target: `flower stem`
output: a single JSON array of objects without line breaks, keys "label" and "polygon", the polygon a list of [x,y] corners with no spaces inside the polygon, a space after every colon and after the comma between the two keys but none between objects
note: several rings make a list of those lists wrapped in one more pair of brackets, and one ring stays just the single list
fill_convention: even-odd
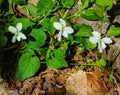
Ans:
[{"label": "flower stem", "polygon": [[49,48],[54,49],[54,42],[53,37],[50,37],[50,44]]}]

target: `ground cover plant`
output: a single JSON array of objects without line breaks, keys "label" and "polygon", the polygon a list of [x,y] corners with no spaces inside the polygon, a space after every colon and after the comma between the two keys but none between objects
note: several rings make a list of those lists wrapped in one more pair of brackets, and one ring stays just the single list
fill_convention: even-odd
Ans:
[{"label": "ground cover plant", "polygon": [[[24,81],[29,78],[32,77],[43,68],[43,66],[52,68],[57,69],[61,69],[68,68],[72,66],[79,66],[78,70],[83,70],[84,67],[89,66],[96,66],[101,67],[107,69],[108,67],[111,72],[108,80],[113,81],[113,74],[116,69],[112,67],[113,62],[112,58],[115,53],[115,51],[111,54],[109,60],[103,56],[104,51],[106,53],[110,46],[116,43],[113,38],[118,38],[120,34],[120,26],[112,23],[111,20],[112,17],[109,14],[113,8],[119,4],[119,0],[80,0],[82,1],[76,0],[38,0],[36,4],[31,3],[26,0],[0,0],[0,72],[4,71],[5,66],[4,62],[9,63],[9,68],[14,68],[12,67],[17,66],[16,72],[15,72],[17,80]],[[76,62],[72,60],[71,56],[73,56],[77,53],[79,55],[84,55],[86,51],[87,53],[92,51],[96,53],[94,58],[85,59],[84,63],[77,64]],[[85,24],[87,23],[83,23],[77,24],[71,20],[75,18],[79,18],[84,19],[90,21],[99,21],[99,31],[93,29],[92,26]],[[21,5],[23,10],[24,14],[19,14],[16,9],[18,5]],[[111,22],[105,33],[103,31],[103,25],[107,22]],[[79,10],[70,12],[78,3],[80,1]],[[120,14],[120,11],[117,10],[113,12],[114,17]]]}]

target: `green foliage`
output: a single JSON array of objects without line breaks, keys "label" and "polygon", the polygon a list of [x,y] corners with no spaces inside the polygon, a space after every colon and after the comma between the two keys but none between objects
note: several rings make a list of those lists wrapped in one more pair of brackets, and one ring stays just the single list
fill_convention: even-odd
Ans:
[{"label": "green foliage", "polygon": [[[80,8],[79,12],[81,17],[85,19],[93,21],[97,20],[104,21],[104,22],[109,20],[105,17],[104,16],[105,12],[111,9],[113,5],[113,0],[83,0],[81,1],[83,5],[82,4],[82,8]],[[91,3],[95,3],[95,6],[97,6],[93,9],[94,8],[90,9],[90,7],[92,6],[89,6],[93,4]],[[85,10],[85,13],[82,11]]]},{"label": "green foliage", "polygon": [[77,1],[79,0],[61,0],[61,4],[62,4],[64,8],[71,8],[76,2]]},{"label": "green foliage", "polygon": [[40,62],[39,58],[35,55],[31,53],[25,53],[20,57],[18,65],[18,70],[16,75],[18,80],[24,81],[25,79],[31,77],[32,76],[37,72],[40,67]]},{"label": "green foliage", "polygon": [[79,68],[80,71],[83,67],[84,66],[95,66],[106,67],[107,65],[107,61],[103,58],[99,59],[101,60],[96,60],[96,62],[92,62],[91,64],[91,60],[89,63],[85,64],[81,64],[81,66]]},{"label": "green foliage", "polygon": [[86,8],[92,3],[96,0],[81,0],[82,4],[83,4],[81,10],[81,11]]},{"label": "green foliage", "polygon": [[76,36],[83,37],[88,37],[92,36],[92,30],[91,26],[85,25],[87,24],[82,24],[80,28],[79,29],[79,30],[76,35]]},{"label": "green foliage", "polygon": [[51,17],[51,19],[47,18],[43,20],[41,24],[43,27],[44,31],[48,31],[50,33],[48,34],[54,35],[56,30],[55,29],[53,26],[53,23],[59,20],[56,19],[58,18]]},{"label": "green foliage", "polygon": [[0,5],[3,1],[4,0],[0,0]]},{"label": "green foliage", "polygon": [[88,9],[87,11],[86,9],[86,13],[82,13],[81,16],[82,18],[92,21],[100,20],[99,19],[96,15],[96,11],[94,10]]},{"label": "green foliage", "polygon": [[95,66],[106,67],[107,65],[107,61],[103,58],[99,59],[101,60],[96,60],[96,62],[91,62],[93,63],[90,62],[86,64],[81,64],[81,66],[79,68],[80,71],[83,67],[84,66]]},{"label": "green foliage", "polygon": [[62,43],[61,47],[62,45],[62,51],[64,56],[67,57],[69,54],[69,49],[68,51],[69,47],[69,42],[66,42]]},{"label": "green foliage", "polygon": [[[76,5],[79,0],[39,0],[36,6],[30,3],[26,3],[27,0],[0,0],[0,52],[4,52],[0,56],[0,63],[2,58],[6,55],[6,52],[4,48],[10,48],[9,50],[13,52],[12,54],[18,54],[17,59],[12,61],[13,63],[19,60],[18,65],[18,70],[16,75],[19,80],[23,81],[28,78],[31,77],[36,74],[36,73],[39,69],[41,65],[39,64],[44,63],[46,63],[46,66],[50,66],[49,67],[58,69],[59,68],[64,68],[70,66],[67,64],[68,60],[67,60],[74,48],[72,47],[79,47],[79,48],[76,52],[79,54],[84,52],[84,50],[95,49],[97,45],[98,44],[93,44],[89,41],[89,37],[93,36],[92,31],[93,33],[93,31],[92,27],[83,23],[81,25],[74,23],[74,21],[72,23],[72,19],[74,20],[74,17],[81,17],[88,20],[93,21],[100,21],[101,23],[105,21],[109,21],[105,14],[109,10],[113,7],[113,0],[81,0],[82,4],[79,10],[73,11],[71,13],[71,9]],[[26,14],[24,15],[28,17],[18,17],[21,15],[16,16],[12,7],[15,4],[21,4],[25,7],[22,8],[26,11]],[[100,66],[104,67],[108,64],[107,63],[106,59],[101,58],[100,60],[95,59],[97,60],[95,62],[91,61],[87,64],[81,65],[84,66]],[[64,27],[63,23],[57,23],[58,25],[58,29],[52,26],[54,22],[59,22],[58,19],[59,19],[61,18],[66,21],[67,21],[67,25],[66,26],[73,27],[74,33],[68,33],[71,31],[65,31],[64,29],[69,30],[69,28]],[[120,27],[118,27],[112,26],[108,31],[108,35],[111,36],[119,36],[120,34]],[[18,32],[12,34],[8,30],[8,26],[12,26],[16,27],[17,23],[22,23],[22,31],[23,32],[19,31],[20,26],[16,28]],[[23,33],[25,33],[26,39],[21,40],[15,43],[11,43],[11,38],[15,37],[18,39],[17,40],[24,35]],[[66,38],[61,40],[63,41],[57,41],[59,35],[60,38],[60,34],[57,33],[61,33],[61,38],[65,37]],[[102,32],[101,28],[103,24],[100,24],[100,32]],[[12,53],[7,51],[7,53],[11,54]],[[21,54],[22,51],[22,56]]]},{"label": "green foliage", "polygon": [[103,10],[110,10],[111,9],[113,4],[113,0],[96,0],[95,4],[97,5],[95,6],[100,6],[100,7],[105,9]]},{"label": "green foliage", "polygon": [[36,24],[29,19],[27,18],[16,18],[18,19],[14,20],[13,25],[14,26],[18,23],[20,23],[21,22],[23,26],[21,27],[26,30],[28,27],[31,27]]},{"label": "green foliage", "polygon": [[89,38],[88,40],[86,37],[85,41],[84,45],[85,43],[85,47],[88,51],[88,49],[94,49],[97,45],[96,44],[92,44],[89,40]]},{"label": "green foliage", "polygon": [[103,67],[105,67],[107,64],[106,60],[103,58],[100,59],[100,60],[96,62],[97,65]]},{"label": "green foliage", "polygon": [[88,50],[90,49],[94,49],[97,45],[96,44],[92,44],[89,40],[88,38],[80,37],[77,39],[80,44],[80,46],[81,46]]},{"label": "green foliage", "polygon": [[37,13],[38,9],[37,7],[30,3],[29,3],[23,7],[25,8],[23,9],[27,10],[25,11],[30,13],[27,15],[33,16],[31,17],[36,18],[37,17]]},{"label": "green foliage", "polygon": [[37,3],[38,12],[37,10],[37,15],[41,16],[46,14],[50,12],[54,6],[55,2],[52,0],[39,0],[38,5]]},{"label": "green foliage", "polygon": [[52,50],[48,49],[46,56],[46,61],[48,66],[52,68],[59,68],[64,67],[68,67],[68,66],[65,60],[61,51],[62,50],[58,50],[56,49]]},{"label": "green foliage", "polygon": [[112,69],[109,76],[108,81],[109,82],[113,82],[114,80],[114,69]]},{"label": "green foliage", "polygon": [[76,41],[77,39],[78,43],[81,43],[79,44],[85,48],[85,49],[89,50],[90,49],[94,49],[96,46],[96,44],[92,44],[89,40],[88,37],[92,36],[92,27],[88,25],[84,24],[83,24],[77,29],[78,31],[75,36],[77,37]]},{"label": "green foliage", "polygon": [[6,45],[7,41],[7,37],[3,35],[1,35],[0,38],[0,47],[2,47]]},{"label": "green foliage", "polygon": [[26,0],[14,0],[14,3],[17,4],[26,4]]},{"label": "green foliage", "polygon": [[108,30],[108,35],[113,36],[119,36],[120,34],[120,27],[117,27],[113,26],[109,28],[111,29]]},{"label": "green foliage", "polygon": [[33,48],[38,48],[44,45],[45,43],[46,38],[47,39],[45,32],[41,29],[32,29],[32,32],[31,32],[29,37],[30,39],[28,43],[28,47]]},{"label": "green foliage", "polygon": [[96,14],[98,17],[99,18],[102,20],[103,20],[104,14],[104,12],[111,9],[113,4],[113,0],[96,0],[95,5],[96,3]]}]

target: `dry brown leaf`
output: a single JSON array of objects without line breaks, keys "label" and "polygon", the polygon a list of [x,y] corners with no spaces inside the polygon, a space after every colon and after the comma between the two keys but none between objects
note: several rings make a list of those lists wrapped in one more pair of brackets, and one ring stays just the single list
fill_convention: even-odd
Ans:
[{"label": "dry brown leaf", "polygon": [[70,75],[66,81],[66,95],[87,95],[87,78],[86,73],[82,71],[78,71],[77,73],[71,75],[71,77]]},{"label": "dry brown leaf", "polygon": [[86,95],[106,95],[107,91],[107,88],[104,81],[100,79],[98,75],[95,73],[90,73],[88,72],[86,73],[87,77],[87,90],[88,94]]},{"label": "dry brown leaf", "polygon": [[106,91],[108,91],[105,83],[102,79],[100,79],[98,75],[95,73],[90,72],[78,71],[77,73],[73,74],[69,77],[68,78],[66,81],[66,90],[67,94],[65,95],[107,95],[108,92]]},{"label": "dry brown leaf", "polygon": [[[26,16],[27,16],[27,14],[25,10],[23,9],[24,7],[24,5],[16,5],[18,6],[13,9],[17,12],[20,12],[16,14],[18,14],[21,15],[19,14]],[[28,3],[30,3],[36,6],[37,6],[37,4],[39,0],[28,0]]]}]

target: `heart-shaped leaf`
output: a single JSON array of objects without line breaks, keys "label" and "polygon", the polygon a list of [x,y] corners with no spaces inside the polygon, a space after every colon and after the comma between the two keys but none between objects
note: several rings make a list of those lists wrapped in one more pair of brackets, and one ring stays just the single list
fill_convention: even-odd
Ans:
[{"label": "heart-shaped leaf", "polygon": [[20,57],[18,65],[18,70],[16,75],[18,80],[24,81],[25,79],[30,77],[34,75],[39,69],[40,67],[40,61],[38,57],[30,53],[25,53]]},{"label": "heart-shaped leaf", "polygon": [[31,48],[37,48],[43,46],[45,43],[46,38],[47,39],[45,32],[41,29],[32,29],[32,32],[30,34],[30,38],[31,38],[28,43],[28,46]]}]

